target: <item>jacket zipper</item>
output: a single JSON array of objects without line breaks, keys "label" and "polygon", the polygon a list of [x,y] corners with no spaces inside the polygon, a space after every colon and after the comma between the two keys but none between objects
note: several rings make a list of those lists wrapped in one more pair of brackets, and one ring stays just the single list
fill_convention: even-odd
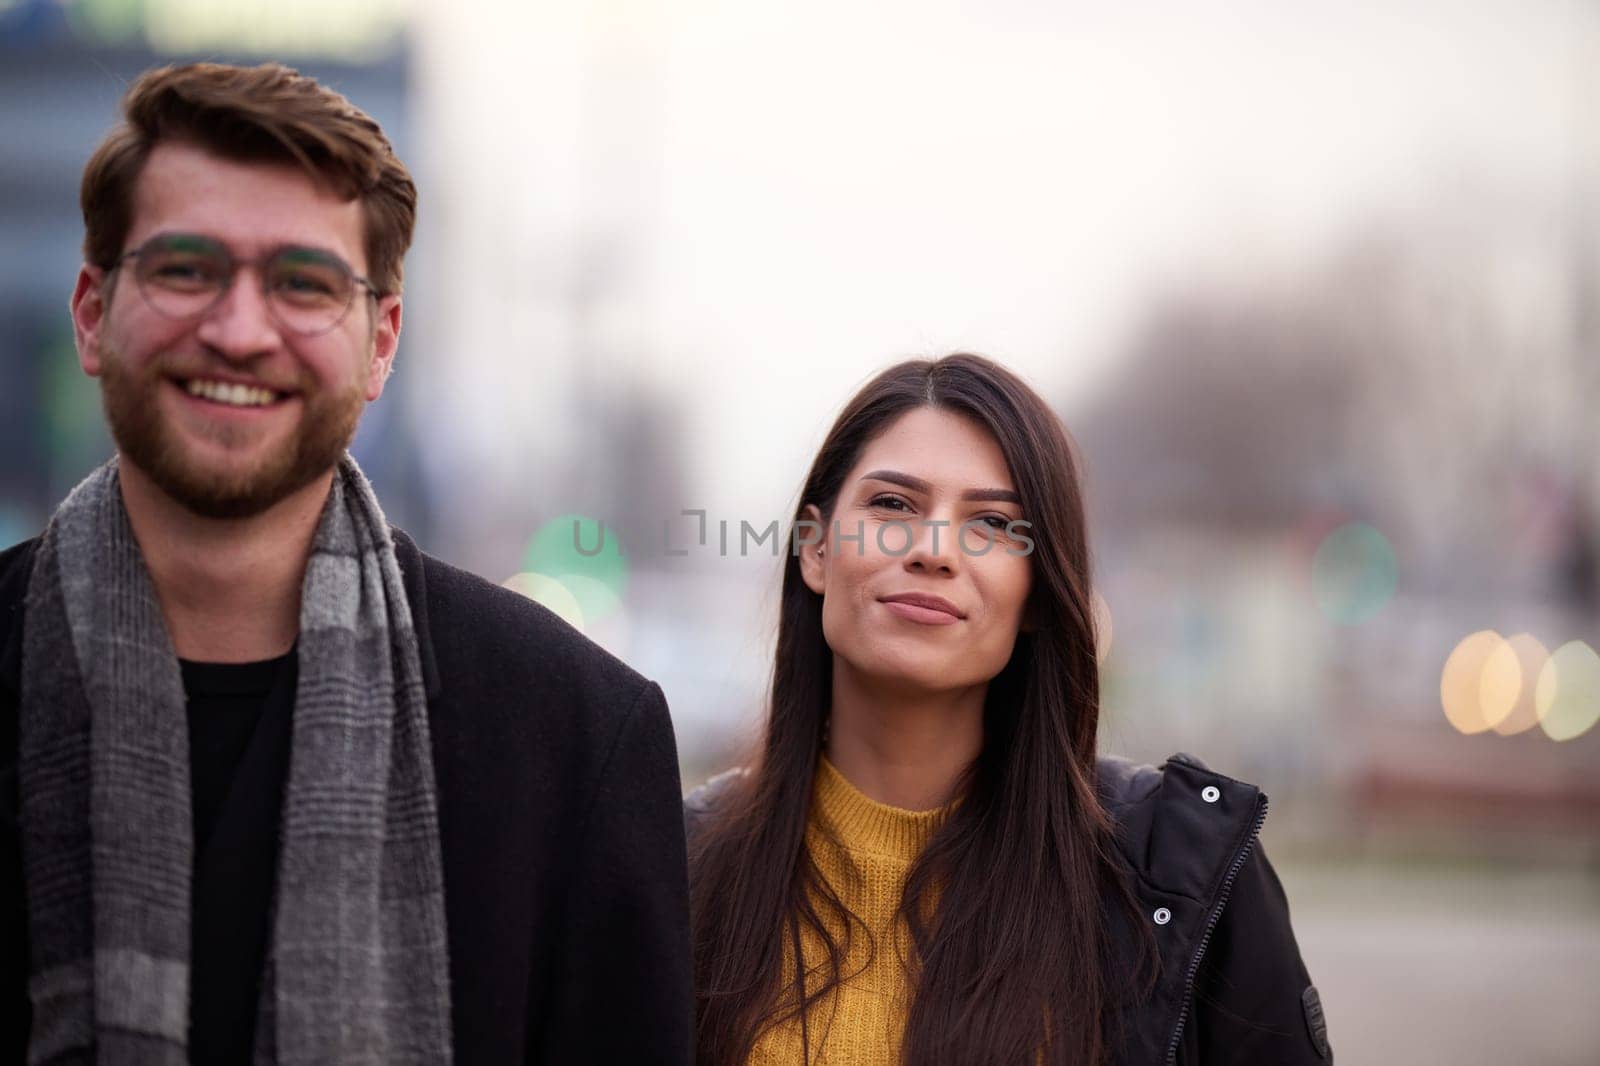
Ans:
[{"label": "jacket zipper", "polygon": [[1258,800],[1253,828],[1231,864],[1219,889],[1216,901],[1209,915],[1204,933],[1187,970],[1180,1012],[1169,1045],[1165,1060],[1166,1066],[1174,1066],[1181,1036],[1186,1022],[1192,997],[1195,978],[1213,932],[1226,904],[1237,874],[1253,849],[1267,813],[1267,799],[1262,795]]}]

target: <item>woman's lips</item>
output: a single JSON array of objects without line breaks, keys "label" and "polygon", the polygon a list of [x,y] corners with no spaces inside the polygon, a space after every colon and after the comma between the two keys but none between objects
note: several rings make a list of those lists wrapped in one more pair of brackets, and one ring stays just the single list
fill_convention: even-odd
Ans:
[{"label": "woman's lips", "polygon": [[940,597],[927,594],[909,593],[884,597],[880,600],[890,611],[907,620],[926,625],[951,625],[961,620],[961,615],[954,605]]}]

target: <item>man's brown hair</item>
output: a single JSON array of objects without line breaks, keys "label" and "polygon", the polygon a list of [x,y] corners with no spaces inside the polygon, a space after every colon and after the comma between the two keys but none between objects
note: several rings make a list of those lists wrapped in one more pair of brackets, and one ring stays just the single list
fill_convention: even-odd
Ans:
[{"label": "man's brown hair", "polygon": [[361,200],[368,278],[383,295],[401,291],[404,255],[412,239],[416,205],[416,186],[378,124],[341,95],[279,63],[246,68],[207,62],[151,69],[134,82],[122,99],[123,122],[106,136],[86,165],[79,195],[85,223],[85,260],[109,271],[117,262],[132,222],[134,186],[152,149],[160,141],[188,142],[227,159],[244,162],[289,162],[300,166],[343,198]]}]

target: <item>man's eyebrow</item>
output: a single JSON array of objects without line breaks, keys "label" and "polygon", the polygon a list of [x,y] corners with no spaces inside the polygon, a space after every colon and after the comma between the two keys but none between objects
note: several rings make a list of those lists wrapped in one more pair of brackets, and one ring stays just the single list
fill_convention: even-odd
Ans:
[{"label": "man's eyebrow", "polygon": [[[860,480],[876,480],[898,485],[916,492],[927,494],[932,490],[931,484],[923,479],[897,471],[884,469],[871,471],[863,475]],[[966,490],[960,497],[963,501],[1006,502],[1021,505],[1020,496],[1012,490],[992,488]]]},{"label": "man's eyebrow", "polygon": [[333,249],[319,246],[301,243],[283,243],[269,249],[269,254],[276,255],[281,255],[315,257],[331,257],[343,261],[343,257]]}]

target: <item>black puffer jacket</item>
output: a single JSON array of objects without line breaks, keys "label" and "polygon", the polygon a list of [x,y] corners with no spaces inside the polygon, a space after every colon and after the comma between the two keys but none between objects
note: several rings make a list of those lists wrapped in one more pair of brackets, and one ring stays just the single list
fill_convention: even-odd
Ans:
[{"label": "black puffer jacket", "polygon": [[[1267,808],[1266,796],[1256,787],[1213,772],[1193,756],[1178,753],[1157,769],[1112,756],[1099,759],[1099,793],[1118,826],[1118,843],[1132,876],[1134,892],[1157,947],[1161,969],[1153,992],[1125,1006],[1112,1029],[1117,1042],[1114,1064],[1125,1066],[1330,1066],[1333,1060],[1319,999],[1300,957],[1284,892],[1257,839]],[[704,784],[685,800],[686,825],[692,838],[732,779],[731,772]],[[1128,958],[1137,950],[1137,931],[1114,923],[1110,932]]]}]

